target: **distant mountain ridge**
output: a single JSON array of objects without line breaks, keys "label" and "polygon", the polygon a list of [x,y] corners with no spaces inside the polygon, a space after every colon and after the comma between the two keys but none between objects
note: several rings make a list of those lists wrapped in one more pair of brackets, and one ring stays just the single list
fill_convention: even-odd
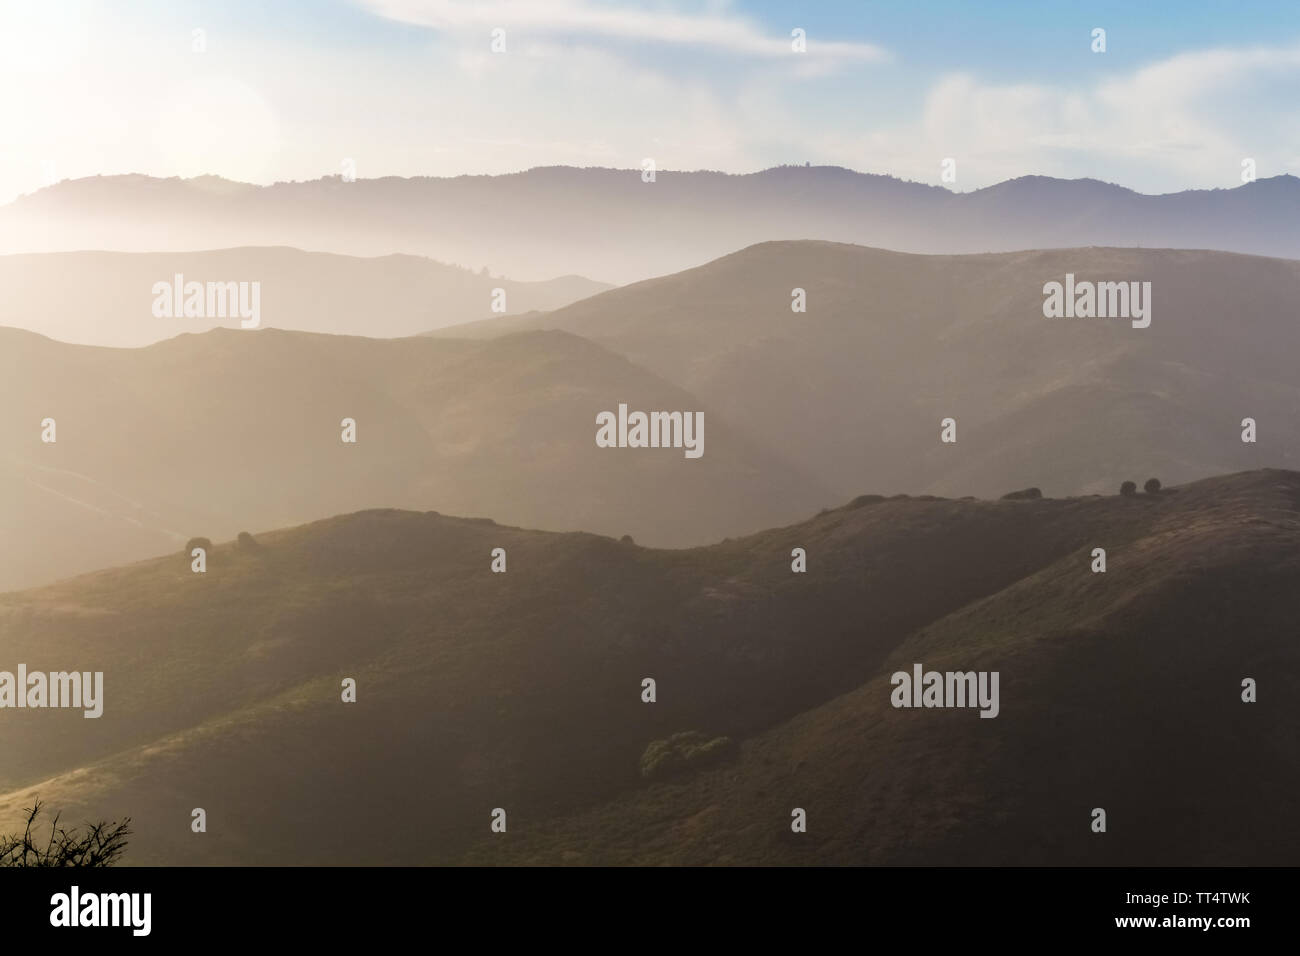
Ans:
[{"label": "distant mountain ridge", "polygon": [[135,251],[168,251],[250,245],[285,245],[364,257],[402,252],[494,270],[519,279],[538,279],[575,272],[620,284],[687,268],[762,241],[817,238],[922,253],[976,253],[1095,245],[1211,249],[1300,259],[1300,178],[1282,175],[1221,189],[1147,195],[1101,181],[1028,176],[966,193],[837,167],[782,166],[748,174],[659,171],[653,183],[642,182],[641,171],[544,166],[509,175],[343,181],[340,177],[260,187],[208,176],[187,180],[125,175],[62,182],[0,208],[0,253],[94,248]]}]

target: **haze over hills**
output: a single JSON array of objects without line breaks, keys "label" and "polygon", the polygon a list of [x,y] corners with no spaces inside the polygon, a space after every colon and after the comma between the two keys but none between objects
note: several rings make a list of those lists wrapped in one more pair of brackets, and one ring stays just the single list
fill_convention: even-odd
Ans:
[{"label": "haze over hills", "polygon": [[[225,538],[371,507],[429,508],[560,530],[584,529],[669,546],[700,543],[803,517],[833,501],[820,484],[787,460],[755,446],[697,398],[596,345],[565,333],[527,333],[489,342],[446,341],[423,337],[386,340],[271,330],[191,333],[139,350],[64,345],[22,330],[0,330],[0,591],[180,549],[191,535]],[[610,449],[596,446],[596,415],[623,403],[641,409],[705,411],[704,456],[688,460],[682,448]],[[341,441],[345,417],[356,421],[357,444]],[[57,442],[44,443],[42,421],[55,419]]]},{"label": "haze over hills", "polygon": [[[685,272],[617,288],[551,313],[495,319],[443,330],[438,335],[477,338],[526,329],[561,329],[587,338],[680,385],[770,448],[778,449],[845,497],[858,490],[991,496],[1034,484],[1049,494],[1112,493],[1124,479],[1178,482],[1259,466],[1300,467],[1300,388],[1291,357],[1300,353],[1295,303],[1300,300],[1300,262],[1209,251],[1089,248],[962,256],[921,256],[826,242],[762,243]],[[1150,281],[1152,318],[1148,328],[1134,328],[1129,318],[1044,318],[1044,283],[1065,281],[1067,272],[1080,281]],[[940,422],[957,419],[957,443],[940,443]],[[1242,419],[1257,420],[1258,443],[1242,443]],[[806,291],[806,314],[791,311],[794,288]]]},{"label": "haze over hills", "polygon": [[[380,505],[493,516],[516,525],[632,536],[648,546],[693,546],[799,519],[855,491],[996,495],[1035,484],[1050,494],[1111,493],[1123,480],[1181,482],[1245,467],[1300,465],[1300,390],[1288,358],[1300,349],[1300,329],[1291,319],[1300,291],[1300,262],[1202,251],[1086,249],[966,256],[918,256],[832,243],[806,241],[761,244],[683,273],[611,290],[553,312],[494,318],[400,341],[243,329],[182,336],[142,349],[90,349],[5,330],[0,425],[0,528],[22,546],[0,557],[0,588],[20,587],[177,549],[191,534],[226,537]],[[200,279],[260,261],[281,278],[264,286],[263,319],[287,302],[304,323],[365,322],[392,332],[425,314],[407,279],[443,275],[446,268],[407,257],[360,260],[285,250],[230,250],[170,258]],[[95,304],[149,297],[149,268],[167,258],[94,253],[0,260],[38,289],[57,281],[57,264],[94,271],[94,280],[51,287],[49,300],[85,301],[74,320],[108,314],[113,335],[144,336],[149,330]],[[706,454],[688,461],[679,449],[598,449],[595,416],[622,403],[634,410],[706,411]],[[1124,319],[1044,318],[1042,287],[1065,277],[1152,282],[1152,322],[1142,329]],[[322,281],[316,300],[278,299],[271,289],[307,288]],[[340,421],[358,420],[360,444],[340,442]],[[40,423],[49,416],[58,422],[59,442],[42,444]],[[957,443],[940,443],[940,421],[957,419]],[[808,312],[791,312],[791,288],[805,289]],[[1256,420],[1259,442],[1241,442],[1241,421]]]},{"label": "haze over hills", "polygon": [[279,244],[359,256],[409,253],[534,280],[576,273],[622,283],[685,269],[757,242],[815,238],[921,253],[975,253],[1087,245],[1204,248],[1300,259],[1300,179],[1286,174],[1224,189],[1146,195],[1100,181],[1024,177],[968,193],[836,167],[784,166],[749,174],[659,171],[653,183],[642,182],[641,170],[542,166],[512,175],[343,181],[340,177],[259,187],[212,177],[157,179],[139,175],[96,177],[58,183],[0,208],[0,252],[68,251],[88,248],[152,252]]},{"label": "haze over hills", "polygon": [[185,283],[259,283],[258,318],[262,327],[395,338],[492,315],[493,290],[504,289],[506,311],[550,310],[610,287],[575,275],[539,282],[516,282],[405,254],[366,259],[287,248],[236,248],[180,253],[75,252],[0,256],[0,325],[28,329],[64,342],[122,347],[152,344],[185,332],[202,332],[214,327],[239,328],[238,299],[232,297],[225,319],[207,309],[206,294],[202,296],[204,317],[188,317],[173,307],[161,319],[154,312],[156,282],[172,286],[178,273]]},{"label": "haze over hills", "polygon": [[[1215,478],[1159,495],[1026,501],[968,501],[868,496],[795,525],[699,549],[661,552],[586,534],[550,534],[431,514],[371,510],[259,536],[256,547],[217,546],[203,576],[178,554],[0,598],[0,648],[6,665],[104,670],[105,716],[89,722],[73,711],[12,711],[0,777],[0,819],[12,820],[37,794],[73,818],[134,817],[129,863],[347,863],[522,862],[1267,864],[1289,861],[1300,847],[1300,753],[1294,746],[1300,668],[1291,637],[1300,602],[1300,473],[1265,470]],[[937,670],[997,670],[1001,676],[999,716],[981,720],[976,709],[892,709],[888,674],[918,662]],[[676,777],[643,780],[638,768],[649,743],[687,730],[740,745],[717,766],[686,764]],[[208,811],[208,833],[197,839],[188,828],[193,806]],[[492,808],[508,809],[508,834],[488,834]],[[790,833],[790,808],[807,809],[808,834]],[[1241,679],[1259,680],[1259,703],[1240,702]],[[1094,546],[1109,549],[1108,573],[1089,571]],[[1108,809],[1108,833],[1090,833],[1090,811]],[[342,678],[357,679],[357,703],[340,703]],[[807,573],[790,573],[793,547],[807,549]],[[507,574],[488,570],[494,547],[509,554]],[[644,677],[657,679],[657,703],[640,701]]]}]

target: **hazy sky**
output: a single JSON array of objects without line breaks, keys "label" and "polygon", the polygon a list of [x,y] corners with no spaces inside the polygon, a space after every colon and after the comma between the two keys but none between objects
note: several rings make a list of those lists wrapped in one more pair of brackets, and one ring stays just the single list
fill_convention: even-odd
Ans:
[{"label": "hazy sky", "polygon": [[[583,0],[147,0],[80,2],[0,0],[0,203],[56,179],[126,172],[189,176],[208,173],[259,183],[336,174],[350,158],[359,177],[499,173],[552,164],[636,167],[652,156],[660,168],[750,171],[785,162],[826,163],[938,183],[942,158],[957,159],[957,189],[967,190],[1023,174],[1096,177],[1151,192],[1239,185],[1242,158],[1255,158],[1260,177],[1300,170],[1300,4],[1290,0],[1271,3],[1171,2],[870,2]],[[794,28],[807,31],[807,53],[790,51]],[[1106,29],[1107,52],[1092,53],[1092,30]],[[491,53],[492,29],[505,30],[506,53]]]}]

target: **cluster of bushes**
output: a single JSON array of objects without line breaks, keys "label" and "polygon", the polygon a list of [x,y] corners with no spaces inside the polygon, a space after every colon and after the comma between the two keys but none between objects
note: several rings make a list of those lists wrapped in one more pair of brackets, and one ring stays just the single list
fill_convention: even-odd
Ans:
[{"label": "cluster of bushes", "polygon": [[[185,546],[185,554],[190,556],[195,548],[200,548],[209,553],[213,550],[213,544],[210,538],[199,536],[189,538]],[[246,551],[255,551],[261,546],[249,532],[240,532],[236,540],[236,545],[239,550]]]},{"label": "cluster of bushes", "polygon": [[649,779],[659,778],[687,770],[700,769],[718,762],[734,751],[734,744],[730,737],[722,736],[710,738],[706,735],[697,731],[687,731],[672,735],[668,739],[657,740],[648,745],[640,760],[640,770],[643,777]]},{"label": "cluster of bushes", "polygon": [[[1008,493],[1002,496],[1002,500],[1034,500],[1043,498],[1041,489],[1035,487],[1030,487],[1025,489]],[[1159,479],[1153,477],[1148,479],[1144,484],[1143,489],[1147,494],[1156,495],[1161,491],[1162,485]],[[1124,496],[1137,495],[1137,485],[1131,481],[1124,481],[1120,488],[1120,494]]]},{"label": "cluster of bushes", "polygon": [[[1154,495],[1159,493],[1162,486],[1160,480],[1154,477],[1149,479],[1143,484],[1144,491],[1148,494]],[[1131,481],[1126,481],[1121,484],[1120,494],[1124,496],[1131,496],[1137,494],[1137,487],[1135,483]]]}]

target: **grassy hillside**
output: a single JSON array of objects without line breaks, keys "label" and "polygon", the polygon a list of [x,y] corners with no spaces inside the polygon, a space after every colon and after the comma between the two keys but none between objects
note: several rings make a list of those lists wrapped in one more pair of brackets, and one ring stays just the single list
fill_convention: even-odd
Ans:
[{"label": "grassy hillside", "polygon": [[[1296,747],[1300,659],[1291,640],[1300,575],[1296,549],[1300,480],[1294,473],[1261,472],[1199,482],[1161,501],[1110,499],[1116,508],[1149,507],[1137,536],[1112,549],[1106,575],[1090,574],[1086,554],[1075,553],[908,635],[863,685],[746,742],[735,762],[683,782],[649,785],[593,810],[540,824],[508,842],[485,840],[467,858],[470,862],[711,864],[1213,865],[1288,864],[1300,850],[1300,754]],[[999,670],[1002,714],[988,721],[967,710],[892,708],[888,675],[919,662],[934,670]],[[1251,676],[1270,691],[1254,705],[1241,702],[1241,678]],[[808,833],[796,836],[788,827],[794,806],[808,811]],[[1106,834],[1091,833],[1091,811],[1100,806],[1109,814]],[[1023,503],[1031,511],[1057,504]]]},{"label": "grassy hillside", "polygon": [[[1300,751],[1294,747],[1300,664],[1289,636],[1300,591],[1300,473],[1263,471],[1212,479],[1156,496],[994,501],[864,497],[801,523],[694,550],[658,551],[591,535],[542,533],[429,513],[369,510],[259,537],[259,548],[219,545],[204,576],[180,554],[0,598],[0,667],[104,669],[108,701],[98,722],[64,712],[8,711],[0,784],[0,819],[12,819],[35,793],[74,816],[134,816],[133,863],[719,862],[1269,862],[1295,858]],[[971,710],[893,710],[887,675],[916,661],[935,669],[1001,671],[1001,716],[986,721]],[[638,772],[647,745],[686,731],[740,746],[719,765],[653,783]],[[1088,812],[1101,805],[1111,816],[1107,835],[1088,833]],[[492,808],[508,809],[509,834],[488,834]],[[809,834],[788,832],[793,806],[809,810]],[[1260,703],[1239,702],[1241,677],[1259,680]],[[209,834],[189,832],[191,808],[208,810]],[[1108,548],[1108,573],[1089,572],[1090,550]],[[339,702],[341,678],[357,678],[358,703]],[[793,547],[808,549],[808,573],[790,573]],[[640,702],[642,678],[658,680],[658,702]],[[507,549],[508,573],[490,573],[494,547]]]},{"label": "grassy hillside", "polygon": [[[865,486],[881,492],[996,495],[1010,488],[1037,485],[1050,494],[1113,493],[1124,476],[1158,475],[1176,483],[1249,468],[1300,466],[1300,390],[1289,357],[1300,349],[1294,304],[1300,297],[1300,262],[1203,251],[1091,248],[964,256],[918,256],[826,242],[775,242],[751,247],[698,268],[616,289],[548,314],[488,320],[441,333],[479,337],[523,329],[556,328],[589,338],[697,394],[738,426],[804,464],[817,477],[847,497]],[[1063,280],[1068,271],[1082,281],[1150,281],[1154,311],[1150,327],[1139,330],[1123,319],[1043,317],[1043,283]],[[939,443],[940,421],[948,416],[958,420],[957,444]],[[1250,416],[1259,424],[1257,444],[1241,443],[1241,421]],[[791,312],[793,288],[806,290],[807,313]]]},{"label": "grassy hillside", "polygon": [[[26,332],[0,329],[0,541],[0,590],[17,587],[178,549],[191,534],[227,538],[368,507],[428,508],[559,530],[584,529],[669,546],[705,542],[806,516],[832,499],[788,460],[751,444],[697,398],[591,343],[563,333],[529,333],[492,342],[372,339],[265,330],[184,335],[144,349],[109,349],[63,345]],[[706,411],[705,455],[689,461],[680,449],[601,449],[595,443],[597,414],[624,401],[633,408]],[[341,442],[343,418],[357,421],[357,444]],[[57,443],[42,443],[41,421],[57,421]]]}]

